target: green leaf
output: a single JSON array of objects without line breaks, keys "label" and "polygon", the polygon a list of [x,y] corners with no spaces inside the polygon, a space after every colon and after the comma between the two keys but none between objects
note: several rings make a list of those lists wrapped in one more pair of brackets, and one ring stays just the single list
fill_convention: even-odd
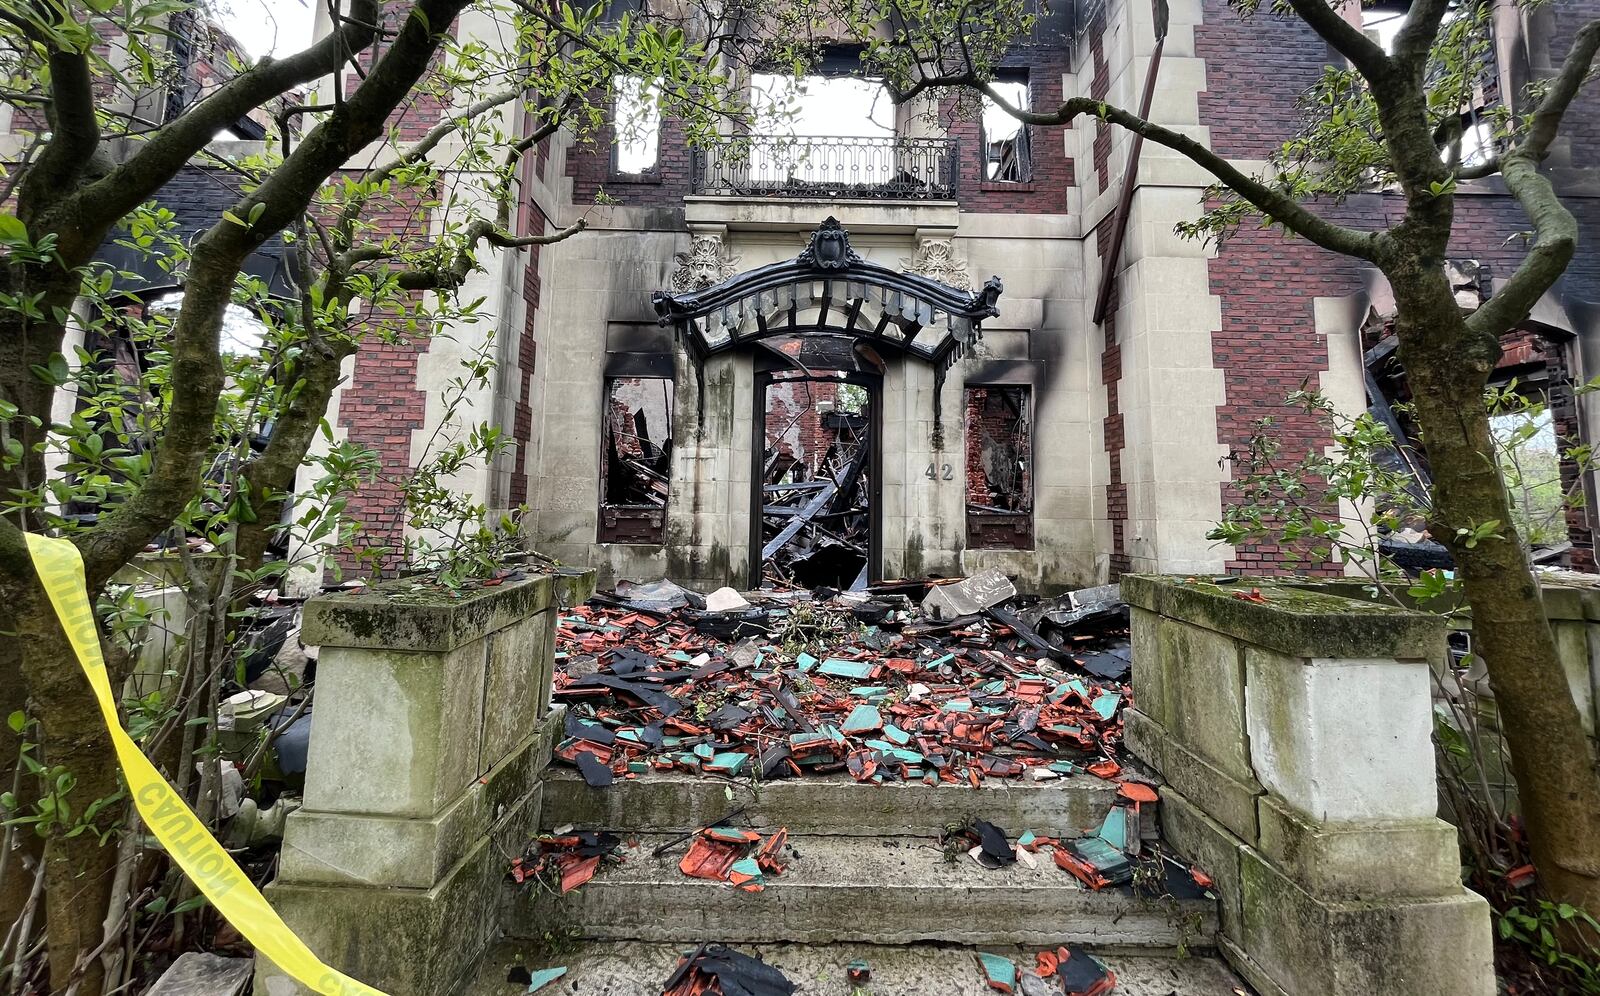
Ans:
[{"label": "green leaf", "polygon": [[249,228],[250,224],[240,218],[231,211],[225,210],[222,214],[223,219],[240,227]]},{"label": "green leaf", "polygon": [[21,734],[27,725],[27,719],[26,715],[23,711],[19,710],[10,714],[7,721],[11,730],[16,733]]},{"label": "green leaf", "polygon": [[0,241],[26,244],[28,240],[27,228],[24,223],[13,214],[5,213],[0,213]]}]

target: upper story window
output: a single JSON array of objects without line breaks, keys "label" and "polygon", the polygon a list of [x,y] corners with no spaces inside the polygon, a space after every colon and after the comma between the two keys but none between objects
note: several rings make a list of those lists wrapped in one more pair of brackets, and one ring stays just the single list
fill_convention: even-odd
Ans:
[{"label": "upper story window", "polygon": [[[984,154],[984,179],[996,182],[1026,182],[1031,179],[1031,154],[1026,126],[986,95],[982,102],[981,131]],[[1030,109],[1030,90],[1026,71],[1002,74],[992,85],[1006,104],[1021,110]]]},{"label": "upper story window", "polygon": [[758,129],[763,133],[797,138],[862,137],[887,138],[895,135],[895,109],[881,81],[841,75],[810,75],[798,78],[776,74],[756,73],[752,79],[752,105],[758,121]]},{"label": "upper story window", "polygon": [[1377,3],[1361,11],[1363,31],[1387,53],[1393,54],[1396,37],[1406,21],[1410,4],[1406,2]]},{"label": "upper story window", "polygon": [[615,80],[614,89],[613,125],[615,132],[614,167],[616,173],[637,175],[655,172],[659,158],[661,119],[658,86],[653,81],[633,76],[620,76]]}]

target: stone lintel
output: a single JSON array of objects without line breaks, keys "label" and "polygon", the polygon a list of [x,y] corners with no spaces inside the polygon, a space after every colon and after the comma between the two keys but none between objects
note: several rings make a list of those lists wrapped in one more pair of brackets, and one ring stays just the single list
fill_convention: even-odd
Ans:
[{"label": "stone lintel", "polygon": [[[1357,658],[1437,659],[1444,654],[1445,626],[1439,616],[1375,603],[1358,601],[1261,578],[1244,578],[1225,584],[1156,575],[1124,575],[1121,580],[1123,598],[1133,606],[1171,617],[1294,657],[1326,659]],[[1266,603],[1236,596],[1258,588]]]}]

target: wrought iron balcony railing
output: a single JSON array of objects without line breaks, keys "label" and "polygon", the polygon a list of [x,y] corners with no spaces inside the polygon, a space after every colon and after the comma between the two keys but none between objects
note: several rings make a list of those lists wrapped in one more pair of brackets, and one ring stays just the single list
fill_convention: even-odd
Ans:
[{"label": "wrought iron balcony railing", "polygon": [[693,193],[730,196],[816,198],[847,197],[883,199],[951,200],[956,197],[959,168],[957,141],[946,138],[740,136],[730,138],[693,152]]}]

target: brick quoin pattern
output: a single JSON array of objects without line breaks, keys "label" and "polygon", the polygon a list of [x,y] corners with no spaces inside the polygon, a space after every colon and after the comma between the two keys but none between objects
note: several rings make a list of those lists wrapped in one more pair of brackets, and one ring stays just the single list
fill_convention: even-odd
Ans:
[{"label": "brick quoin pattern", "polygon": [[[1109,557],[1109,573],[1113,580],[1131,569],[1131,558],[1127,549],[1128,489],[1122,473],[1122,456],[1126,445],[1124,416],[1120,411],[1119,388],[1123,367],[1122,353],[1117,336],[1117,319],[1120,312],[1120,289],[1113,285],[1109,298],[1110,304],[1102,326],[1103,347],[1100,359],[1100,379],[1106,393],[1107,414],[1102,423],[1103,445],[1108,457],[1108,481],[1106,491],[1106,514],[1111,527],[1112,541]],[[1091,49],[1093,64],[1089,94],[1095,99],[1104,99],[1109,90],[1109,67],[1104,55],[1103,44],[1105,25],[1103,16],[1092,30]],[[1110,126],[1098,121],[1092,151],[1094,169],[1101,191],[1110,187],[1109,161],[1111,148]],[[1095,231],[1096,251],[1101,263],[1101,279],[1115,282],[1116,276],[1105,272],[1116,215],[1112,211],[1097,224]]]},{"label": "brick quoin pattern", "polygon": [[[1315,388],[1328,363],[1325,343],[1314,327],[1313,301],[1318,297],[1342,297],[1362,290],[1361,263],[1319,249],[1304,240],[1248,226],[1232,237],[1210,265],[1211,289],[1222,301],[1222,329],[1213,334],[1214,363],[1225,373],[1226,401],[1217,412],[1219,441],[1234,451],[1244,451],[1259,419],[1270,416],[1286,463],[1331,443],[1312,419],[1283,405],[1283,397],[1304,384]],[[1201,118],[1210,128],[1215,151],[1234,158],[1264,158],[1298,127],[1295,98],[1316,80],[1330,56],[1327,46],[1300,22],[1258,16],[1244,23],[1219,0],[1205,0],[1205,23],[1196,29],[1196,54],[1207,60],[1207,89],[1200,97]],[[1530,226],[1518,203],[1503,193],[1465,191],[1456,198],[1456,226],[1451,256],[1480,260],[1503,280],[1520,261],[1526,248],[1517,234]],[[1357,227],[1375,228],[1395,220],[1404,208],[1395,197],[1371,196],[1320,209],[1334,220]],[[1285,558],[1285,551],[1269,544],[1241,547],[1228,569],[1264,573],[1306,570],[1310,565]],[[1591,252],[1575,258],[1566,285],[1591,299],[1600,280],[1600,263]],[[1574,197],[1568,201],[1583,226],[1600,222],[1600,202]],[[1269,63],[1275,67],[1271,78],[1263,78],[1256,67]],[[1225,486],[1223,502],[1237,501],[1238,490]],[[1337,572],[1337,565],[1326,564],[1312,572]],[[1589,139],[1594,129],[1575,129]],[[1582,5],[1600,9],[1600,2],[1587,1]]]}]

